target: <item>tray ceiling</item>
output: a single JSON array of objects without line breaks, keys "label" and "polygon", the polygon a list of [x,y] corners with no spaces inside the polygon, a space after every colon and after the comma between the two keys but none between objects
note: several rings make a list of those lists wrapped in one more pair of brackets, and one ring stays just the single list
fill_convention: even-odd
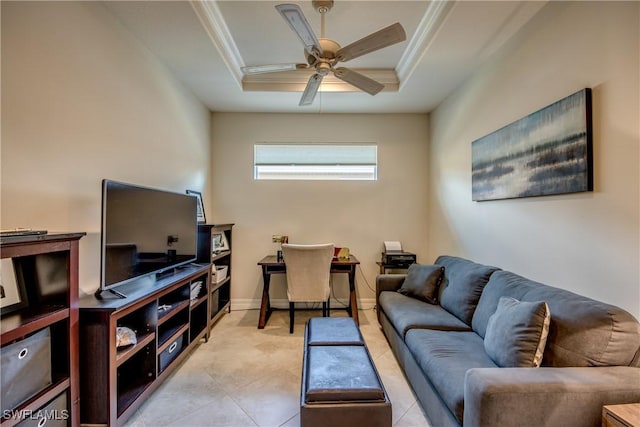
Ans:
[{"label": "tray ceiling", "polygon": [[[298,101],[310,72],[300,71],[244,76],[239,67],[247,65],[304,62],[303,46],[273,6],[282,2],[264,1],[108,1],[103,3],[122,24],[134,36],[212,111],[378,113],[427,112],[433,109],[522,27],[544,6],[545,2],[487,1],[364,1],[336,0],[333,9],[326,14],[325,35],[344,46],[395,22],[401,22],[407,34],[406,41],[349,61],[345,65],[384,83],[387,87],[375,97],[355,90],[344,82],[327,78],[313,105],[299,108]],[[316,33],[320,38],[320,16],[313,8],[310,1],[295,2],[299,5]]]}]

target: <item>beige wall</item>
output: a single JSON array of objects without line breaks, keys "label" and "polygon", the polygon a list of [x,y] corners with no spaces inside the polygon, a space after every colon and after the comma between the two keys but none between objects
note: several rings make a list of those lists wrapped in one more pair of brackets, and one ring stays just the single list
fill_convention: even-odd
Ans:
[{"label": "beige wall", "polygon": [[[235,222],[232,299],[234,308],[258,307],[262,283],[260,270],[256,263],[266,254],[274,254],[278,246],[270,241],[272,234],[287,234],[291,243],[311,243],[332,242],[339,246],[348,246],[362,263],[357,275],[357,293],[362,303],[369,306],[374,298],[375,278],[383,240],[400,240],[406,249],[417,253],[422,262],[432,261],[425,256],[427,241],[427,179],[428,119],[425,115],[249,114],[214,113],[212,120],[212,185],[214,197],[211,218],[216,222]],[[378,144],[379,178],[376,182],[306,181],[254,181],[253,176],[253,145],[257,142],[373,142]],[[286,298],[284,281],[277,278],[272,281],[272,298],[279,304]],[[339,275],[334,277],[335,288],[340,301],[345,301],[347,282]]]},{"label": "beige wall", "polygon": [[[640,3],[553,2],[543,9],[506,51],[475,73],[473,78],[446,100],[431,116],[431,148],[429,207],[429,252],[431,256],[441,253],[459,254],[484,263],[493,264],[531,278],[621,306],[636,316],[640,316],[640,211],[639,204],[640,102],[639,35]],[[591,193],[476,203],[471,201],[471,142],[501,127],[584,87],[593,88],[593,110],[595,191]]]},{"label": "beige wall", "polygon": [[92,293],[99,286],[99,248],[101,179],[108,178],[182,192],[187,188],[208,191],[210,113],[206,108],[176,82],[156,59],[123,29],[99,2],[2,2],[2,63],[1,228],[28,227],[59,231],[85,231],[89,234],[81,242],[80,267],[81,290]]},{"label": "beige wall", "polygon": [[[2,2],[2,30],[1,228],[30,227],[90,233],[81,243],[81,287],[91,293],[99,284],[100,179],[109,178],[179,191],[189,188],[203,191],[209,221],[236,222],[233,295],[235,308],[257,306],[261,281],[256,261],[277,248],[269,241],[272,233],[283,233],[300,242],[331,241],[351,248],[363,263],[358,275],[358,293],[363,302],[371,302],[382,240],[398,239],[424,263],[443,253],[462,255],[621,306],[640,316],[640,170],[639,3],[550,3],[500,56],[484,67],[432,114],[431,128],[426,115],[209,114],[98,2]],[[470,142],[583,87],[593,87],[595,150],[595,189],[594,193],[478,203],[471,202]],[[380,179],[376,182],[255,182],[252,178],[252,146],[257,141],[378,142],[380,158]],[[284,282],[275,280],[273,298],[284,298]],[[343,299],[344,280],[337,277],[338,296]]]}]

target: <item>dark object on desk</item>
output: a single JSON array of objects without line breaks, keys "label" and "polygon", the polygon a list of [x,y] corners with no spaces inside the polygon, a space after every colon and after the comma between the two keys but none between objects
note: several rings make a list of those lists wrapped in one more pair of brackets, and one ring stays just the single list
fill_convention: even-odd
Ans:
[{"label": "dark object on desk", "polygon": [[21,236],[40,235],[47,234],[47,230],[37,230],[22,228],[16,228],[18,229],[4,230],[0,231],[0,237],[10,237]]},{"label": "dark object on desk", "polygon": [[343,260],[348,260],[350,256],[350,251],[348,247],[335,247],[334,250],[334,258],[340,259]]},{"label": "dark object on desk", "polygon": [[390,251],[382,253],[382,263],[386,265],[390,268],[408,268],[412,264],[416,263],[416,255],[412,253],[403,251]]}]

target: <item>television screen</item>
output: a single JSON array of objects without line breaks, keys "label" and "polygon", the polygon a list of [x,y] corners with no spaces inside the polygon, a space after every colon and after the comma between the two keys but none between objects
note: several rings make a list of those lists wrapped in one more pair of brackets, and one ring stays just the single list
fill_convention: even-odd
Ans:
[{"label": "television screen", "polygon": [[102,193],[101,290],[105,290],[125,283],[144,275],[161,272],[196,260],[197,240],[197,200],[194,196],[138,186],[104,179]]}]

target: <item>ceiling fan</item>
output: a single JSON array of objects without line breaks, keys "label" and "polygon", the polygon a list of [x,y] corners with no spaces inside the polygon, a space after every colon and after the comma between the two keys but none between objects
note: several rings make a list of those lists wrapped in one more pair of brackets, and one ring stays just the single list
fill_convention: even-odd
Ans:
[{"label": "ceiling fan", "polygon": [[270,65],[246,66],[241,68],[245,74],[258,74],[303,69],[314,69],[314,73],[309,79],[302,96],[299,105],[303,106],[312,104],[323,78],[330,73],[342,80],[371,95],[375,95],[383,89],[384,85],[366,76],[351,69],[343,67],[335,67],[340,62],[344,62],[400,42],[406,39],[405,31],[400,23],[396,23],[371,34],[342,48],[337,42],[325,37],[325,14],[332,8],[334,1],[313,0],[312,5],[321,15],[321,37],[317,38],[299,6],[292,4],[282,4],[275,6],[278,11],[301,40],[305,48],[304,53],[306,57],[307,63],[274,64]]}]

